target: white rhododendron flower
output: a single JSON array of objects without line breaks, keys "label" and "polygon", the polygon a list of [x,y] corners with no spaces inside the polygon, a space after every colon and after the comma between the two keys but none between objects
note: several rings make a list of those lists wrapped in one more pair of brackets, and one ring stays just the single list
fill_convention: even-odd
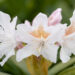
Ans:
[{"label": "white rhododendron flower", "polygon": [[0,11],[0,57],[1,59],[4,55],[5,57],[1,62],[0,60],[0,65],[3,66],[3,65],[11,56],[15,54],[14,48],[16,47],[16,43],[15,39],[16,41],[15,36],[15,27],[17,19],[17,17],[15,17],[11,22],[11,19],[9,15]]},{"label": "white rhododendron flower", "polygon": [[53,62],[56,62],[57,58],[56,60],[57,56],[57,53],[59,46],[57,42],[61,40],[62,35],[64,34],[64,29],[65,31],[66,25],[64,24],[60,24],[60,23],[53,26],[51,24],[49,27],[48,23],[49,19],[48,18],[45,14],[41,13],[39,13],[35,18],[32,23],[32,27],[28,21],[24,21],[26,22],[23,24],[19,24],[17,27],[16,36],[18,37],[18,41],[23,41],[21,42],[27,43],[27,45],[17,51],[16,58],[17,61],[21,61],[23,59],[28,57],[32,55],[36,55],[37,57],[41,55],[45,58]]},{"label": "white rhododendron flower", "polygon": [[63,39],[61,43],[61,48],[62,46],[60,53],[60,58],[62,61],[63,62],[68,62],[66,61],[70,60],[70,58],[71,54],[75,54],[75,12],[74,10],[72,18],[70,18],[71,23],[70,27],[69,25],[65,31],[65,35],[64,33]]}]

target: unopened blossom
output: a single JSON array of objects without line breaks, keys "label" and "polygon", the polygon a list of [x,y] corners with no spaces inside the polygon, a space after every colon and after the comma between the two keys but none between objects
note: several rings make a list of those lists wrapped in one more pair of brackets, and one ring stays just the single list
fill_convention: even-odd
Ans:
[{"label": "unopened blossom", "polygon": [[57,53],[59,46],[57,43],[57,41],[60,41],[61,36],[62,38],[62,34],[63,34],[66,27],[66,25],[64,24],[58,24],[54,26],[49,26],[48,23],[49,19],[48,18],[45,14],[41,13],[39,13],[34,19],[32,23],[32,25],[27,21],[26,20],[24,24],[21,24],[17,25],[17,29],[16,34],[17,34],[16,36],[18,37],[18,41],[21,41],[27,44],[27,45],[17,51],[16,58],[17,61],[21,61],[21,60],[30,56],[33,55],[37,56],[37,57],[41,55],[45,58],[53,62],[56,62],[57,58]]},{"label": "unopened blossom", "polygon": [[61,13],[62,9],[60,8],[56,9],[50,16],[49,15],[48,22],[49,27],[51,25],[55,25],[61,22],[62,18]]},{"label": "unopened blossom", "polygon": [[5,56],[3,60],[1,62],[0,60],[0,65],[3,66],[6,61],[13,55],[15,54],[14,48],[16,47],[15,34],[15,27],[17,19],[17,17],[15,17],[11,22],[11,19],[9,15],[0,11],[0,57],[1,59],[4,55]]},{"label": "unopened blossom", "polygon": [[70,27],[69,25],[65,31],[65,33],[62,39],[61,46],[62,47],[60,53],[60,59],[63,60],[61,61],[65,63],[66,62],[69,60],[70,60],[70,56],[73,54],[75,54],[75,12],[74,10],[73,15],[70,19],[71,22]]}]

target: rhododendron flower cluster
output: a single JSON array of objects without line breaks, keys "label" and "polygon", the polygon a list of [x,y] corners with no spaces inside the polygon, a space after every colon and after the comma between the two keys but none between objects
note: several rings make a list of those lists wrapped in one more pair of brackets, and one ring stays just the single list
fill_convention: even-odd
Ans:
[{"label": "rhododendron flower cluster", "polygon": [[[58,49],[61,45],[60,54],[60,59],[63,61],[61,62],[66,62],[71,59],[70,58],[70,57],[73,53],[75,56],[75,19],[74,21],[75,17],[75,10],[73,14],[73,15],[70,20],[71,22],[71,23],[68,27],[67,24],[63,24],[61,23],[62,17],[61,12],[61,8],[59,8],[55,10],[49,17],[45,14],[43,13],[39,13],[34,19],[32,23],[32,24],[27,20],[25,20],[25,22],[20,24],[16,24],[17,20],[17,17],[15,17],[11,22],[11,19],[9,15],[5,13],[0,11],[0,57],[1,59],[4,55],[5,56],[4,59],[3,58],[1,62],[0,60],[0,65],[3,66],[4,64],[11,56],[16,55],[16,59],[18,62],[23,60],[23,59],[33,55],[37,56],[37,57],[41,55],[46,59],[51,61],[52,62],[56,63],[57,59]],[[27,44],[25,45],[21,44],[23,43]]]}]

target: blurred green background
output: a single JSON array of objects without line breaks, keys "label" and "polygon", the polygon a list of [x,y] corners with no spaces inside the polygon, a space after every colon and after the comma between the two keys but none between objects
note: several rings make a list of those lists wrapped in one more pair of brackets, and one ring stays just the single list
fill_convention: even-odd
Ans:
[{"label": "blurred green background", "polygon": [[[0,11],[2,11],[6,13],[11,14],[9,15],[13,18],[14,16],[18,16],[18,23],[24,22],[25,19],[26,21],[26,19],[30,21],[31,23],[33,19],[39,12],[42,12],[48,15],[49,16],[54,10],[58,8],[62,8],[62,12],[63,18],[62,23],[68,23],[69,25],[70,21],[69,23],[69,18],[71,17],[73,12],[75,8],[75,0],[0,0]],[[2,67],[0,67],[0,75],[30,75],[25,64],[25,61],[19,62],[21,63],[16,62],[15,57],[11,57],[6,64]],[[51,68],[54,70],[52,71],[51,69],[50,72],[54,73],[49,75],[75,75],[75,67],[73,67],[75,63],[74,62],[75,58],[73,58],[72,61],[71,61],[66,64],[65,65],[64,68],[65,66],[65,70],[63,70],[63,65],[65,64],[63,64],[60,62],[56,63],[60,66],[58,67],[59,69],[61,65],[62,69],[60,71],[62,72],[60,73],[57,71],[56,73],[52,72],[57,69],[57,67],[54,63]],[[72,69],[71,70],[71,71],[68,70]]]},{"label": "blurred green background", "polygon": [[63,22],[70,22],[68,20],[70,16],[71,16],[73,11],[75,7],[75,0],[0,0],[0,11],[3,11],[11,15],[11,17],[13,17],[17,15],[18,16],[20,21],[22,22],[26,19],[29,19],[27,20],[32,21],[33,18],[40,12],[42,12],[48,15],[49,15],[57,8],[62,8],[63,20],[64,18]]}]

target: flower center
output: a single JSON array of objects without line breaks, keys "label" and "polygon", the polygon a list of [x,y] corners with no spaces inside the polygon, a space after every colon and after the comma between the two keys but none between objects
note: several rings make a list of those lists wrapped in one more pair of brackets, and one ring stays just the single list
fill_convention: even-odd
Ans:
[{"label": "flower center", "polygon": [[75,25],[72,25],[68,27],[65,34],[66,36],[75,32]]},{"label": "flower center", "polygon": [[41,37],[46,38],[51,34],[45,31],[44,30],[43,26],[39,26],[37,30],[32,31],[31,34],[32,35],[37,38],[43,38]]}]

